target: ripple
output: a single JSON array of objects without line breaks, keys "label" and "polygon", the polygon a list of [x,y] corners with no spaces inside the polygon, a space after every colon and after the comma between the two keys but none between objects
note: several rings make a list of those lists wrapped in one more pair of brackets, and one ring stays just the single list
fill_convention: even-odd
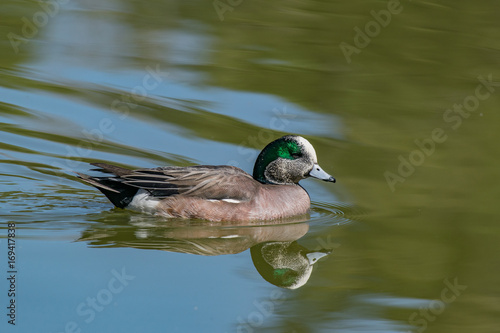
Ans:
[{"label": "ripple", "polygon": [[351,203],[338,202],[334,204],[323,202],[311,202],[310,224],[344,224],[349,223],[354,221],[358,221],[366,214],[365,210]]}]

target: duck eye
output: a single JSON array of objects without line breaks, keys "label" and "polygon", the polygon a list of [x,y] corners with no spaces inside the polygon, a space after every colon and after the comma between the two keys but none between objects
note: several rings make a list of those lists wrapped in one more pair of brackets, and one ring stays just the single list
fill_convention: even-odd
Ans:
[{"label": "duck eye", "polygon": [[302,154],[298,153],[294,153],[290,155],[295,159],[302,157]]}]

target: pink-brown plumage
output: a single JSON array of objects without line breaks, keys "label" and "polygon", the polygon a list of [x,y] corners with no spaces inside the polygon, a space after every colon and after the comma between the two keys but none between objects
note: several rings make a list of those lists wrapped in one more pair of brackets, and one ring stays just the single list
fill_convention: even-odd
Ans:
[{"label": "pink-brown plumage", "polygon": [[207,219],[213,221],[238,221],[267,220],[284,218],[308,213],[310,202],[309,196],[305,190],[299,185],[263,185],[251,179],[250,181],[256,182],[256,191],[250,199],[236,203],[219,200],[215,200],[211,201],[197,197],[181,196],[175,196],[164,199],[160,201],[157,214],[168,217],[191,218]]},{"label": "pink-brown plumage", "polygon": [[82,174],[78,174],[81,179],[97,188],[106,195],[114,205],[120,208],[129,208],[166,217],[204,219],[214,221],[239,221],[272,220],[306,214],[310,206],[309,194],[297,183],[302,179],[312,177],[335,183],[334,178],[319,167],[314,149],[310,143],[302,137],[290,135],[276,140],[267,145],[259,155],[255,164],[253,176],[234,166],[211,166],[203,165],[184,167],[175,166],[132,170],[104,163],[92,163],[99,171],[114,174],[110,177],[94,177]]}]

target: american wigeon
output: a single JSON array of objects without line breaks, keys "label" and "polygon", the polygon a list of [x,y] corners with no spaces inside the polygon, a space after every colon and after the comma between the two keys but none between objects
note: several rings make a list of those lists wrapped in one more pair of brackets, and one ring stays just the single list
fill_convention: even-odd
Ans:
[{"label": "american wigeon", "polygon": [[100,171],[113,174],[113,177],[93,177],[82,174],[78,174],[82,180],[96,187],[117,207],[155,214],[167,217],[203,219],[213,221],[242,221],[278,219],[307,213],[310,207],[310,199],[308,194],[298,183],[301,179],[312,177],[331,182],[335,182],[334,178],[323,170],[318,164],[316,153],[312,145],[302,137],[294,135],[287,135],[268,144],[261,152],[256,161],[252,176],[240,169],[232,166],[211,166],[203,165],[184,167],[175,166],[133,170],[102,163],[92,163]]},{"label": "american wigeon", "polygon": [[307,249],[295,241],[289,242],[274,241],[257,244],[250,249],[252,260],[257,270],[265,280],[279,287],[290,289],[296,289],[306,284],[312,274],[313,266],[319,259],[326,256],[331,253],[331,249],[323,249],[315,251]]}]

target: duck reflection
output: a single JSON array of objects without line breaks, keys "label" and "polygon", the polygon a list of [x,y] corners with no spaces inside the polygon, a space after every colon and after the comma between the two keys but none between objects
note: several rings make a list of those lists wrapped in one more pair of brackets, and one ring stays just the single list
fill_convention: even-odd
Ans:
[{"label": "duck reflection", "polygon": [[265,225],[253,224],[216,224],[208,222],[178,222],[159,220],[155,218],[131,215],[129,223],[124,224],[123,219],[114,221],[103,219],[102,223],[95,224],[83,232],[79,241],[87,241],[91,246],[104,247],[128,247],[142,249],[151,249],[182,253],[211,256],[227,254],[236,254],[250,249],[251,256],[256,269],[265,280],[281,288],[295,289],[304,285],[311,276],[313,265],[321,258],[330,253],[330,249],[323,249],[316,251],[311,251],[295,242],[309,231],[309,225],[298,220],[292,221],[288,220],[286,224]]},{"label": "duck reflection", "polygon": [[304,285],[310,278],[312,271],[313,265],[319,259],[329,254],[331,250],[324,249],[319,251],[310,251],[294,241],[292,242],[267,242],[255,245],[250,249],[253,262],[257,270],[265,280],[277,286],[290,289],[295,289]]}]

